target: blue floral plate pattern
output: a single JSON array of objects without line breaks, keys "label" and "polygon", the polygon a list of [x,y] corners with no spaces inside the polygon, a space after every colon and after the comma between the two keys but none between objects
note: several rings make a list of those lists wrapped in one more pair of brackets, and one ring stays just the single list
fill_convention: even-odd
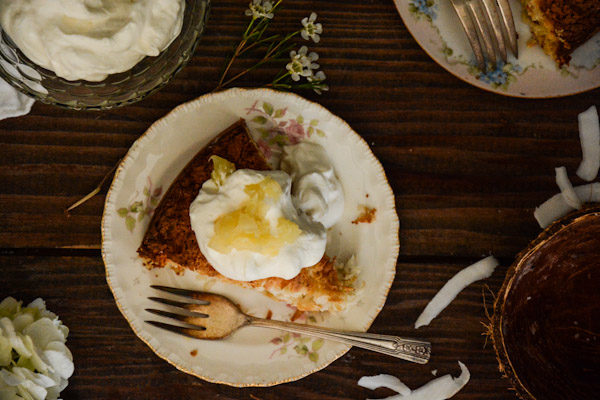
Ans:
[{"label": "blue floral plate pattern", "polygon": [[420,46],[441,66],[457,77],[479,88],[508,96],[530,98],[545,98],[567,96],[600,87],[600,34],[596,35],[574,52],[570,65],[559,68],[551,58],[545,54],[539,46],[532,44],[532,36],[528,27],[521,17],[522,9],[519,1],[511,0],[511,5],[516,22],[516,26],[519,36],[519,60],[512,57],[506,63],[500,62],[494,71],[484,73],[477,67],[466,37],[449,0],[393,0],[406,26]]}]

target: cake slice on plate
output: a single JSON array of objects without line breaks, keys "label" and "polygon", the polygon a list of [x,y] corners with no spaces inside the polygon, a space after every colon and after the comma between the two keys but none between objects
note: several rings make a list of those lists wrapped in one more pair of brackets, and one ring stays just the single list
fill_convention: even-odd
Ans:
[{"label": "cake slice on plate", "polygon": [[204,182],[211,178],[212,168],[211,156],[218,156],[234,163],[237,167],[258,170],[270,170],[269,164],[253,141],[244,121],[240,120],[217,136],[188,163],[168,189],[154,213],[147,231],[139,248],[138,253],[148,268],[172,267],[175,271],[192,270],[201,275],[221,280],[244,287],[256,289],[271,297],[296,307],[302,311],[315,311],[342,310],[347,303],[348,298],[353,292],[353,278],[348,276],[326,254],[315,266],[304,268],[295,278],[288,280],[273,277],[252,281],[236,281],[219,274],[210,264],[201,252],[191,225],[189,213],[190,206],[198,194]]},{"label": "cake slice on plate", "polygon": [[568,64],[571,58],[571,53],[595,34],[600,31],[600,0],[521,0],[524,7],[524,16],[531,29],[533,36],[546,53],[552,57],[559,66]]}]

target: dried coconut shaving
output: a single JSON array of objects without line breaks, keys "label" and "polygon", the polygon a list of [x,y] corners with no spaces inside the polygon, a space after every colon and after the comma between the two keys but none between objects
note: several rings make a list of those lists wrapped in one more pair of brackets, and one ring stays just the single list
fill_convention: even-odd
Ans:
[{"label": "dried coconut shaving", "polygon": [[[432,380],[419,388],[412,391],[397,378],[390,375],[380,375],[368,377],[363,377],[357,382],[361,386],[373,390],[382,387],[389,388],[398,392],[398,394],[380,400],[443,400],[450,399],[462,389],[468,382],[470,378],[470,372],[463,363],[459,361],[458,363],[461,369],[461,374],[455,378],[448,374]],[[393,386],[401,387],[402,391],[396,390]]]},{"label": "dried coconut shaving", "polygon": [[581,178],[587,181],[592,181],[597,177],[600,166],[600,125],[598,113],[596,107],[593,106],[584,112],[578,115],[579,129],[582,151],[582,161],[577,171],[577,175]]},{"label": "dried coconut shaving", "polygon": [[415,329],[427,325],[442,311],[451,303],[462,290],[474,282],[491,276],[495,268],[499,263],[497,259],[491,256],[477,262],[462,270],[449,280],[427,305],[426,307],[415,323]]},{"label": "dried coconut shaving", "polygon": [[582,207],[582,203],[580,199],[577,195],[568,177],[567,171],[564,166],[555,169],[556,173],[556,182],[563,196],[566,203],[572,207],[576,209],[580,209]]},{"label": "dried coconut shaving", "polygon": [[[540,227],[545,228],[558,219],[564,216],[575,209],[575,208],[568,204],[564,198],[563,194],[560,193],[552,197],[535,209],[534,216],[539,223]],[[577,196],[583,203],[594,202],[600,202],[600,183],[593,183],[575,187],[574,190]]]}]

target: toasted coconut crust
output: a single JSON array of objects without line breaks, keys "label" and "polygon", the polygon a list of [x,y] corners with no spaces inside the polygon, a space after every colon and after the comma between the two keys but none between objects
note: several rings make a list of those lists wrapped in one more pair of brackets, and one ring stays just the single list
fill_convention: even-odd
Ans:
[{"label": "toasted coconut crust", "polygon": [[274,298],[288,303],[303,311],[340,310],[344,308],[348,296],[353,290],[353,279],[344,277],[336,267],[335,261],[325,256],[315,265],[304,269],[294,279],[268,278],[249,282],[237,281],[224,277],[215,270],[201,253],[190,223],[189,210],[190,205],[197,195],[203,183],[210,178],[212,167],[209,160],[212,155],[217,155],[231,161],[239,168],[248,168],[258,170],[270,170],[268,164],[252,139],[242,119],[220,134],[204,148],[192,159],[175,180],[156,209],[138,252],[148,269],[170,267],[179,274],[186,268],[204,276],[214,278],[243,287],[257,289]]},{"label": "toasted coconut crust", "polygon": [[[574,369],[590,368],[581,364],[588,361],[589,353],[567,350],[568,361],[562,355],[560,346],[569,346],[566,338],[556,336],[556,330],[535,332],[536,320],[550,318],[542,309],[537,310],[530,327],[531,333],[523,331],[523,335],[518,338],[520,347],[525,349],[519,353],[524,360],[509,355],[510,351],[506,334],[509,324],[521,326],[531,321],[511,315],[507,309],[515,309],[517,304],[522,305],[541,296],[530,292],[543,286],[545,282],[528,288],[527,293],[533,294],[524,298],[523,293],[514,293],[519,282],[534,270],[539,270],[545,267],[543,255],[546,244],[551,247],[559,240],[568,246],[564,253],[560,253],[561,259],[567,259],[577,252],[572,249],[581,249],[589,257],[583,259],[583,266],[569,263],[568,268],[591,269],[597,274],[600,269],[600,235],[596,236],[600,231],[600,208],[596,205],[570,214],[555,222],[543,231],[527,248],[517,255],[515,262],[510,267],[494,304],[494,314],[492,318],[491,335],[499,365],[499,370],[510,382],[518,397],[524,400],[558,399],[575,398],[583,400],[596,398],[600,389],[600,380],[590,380],[589,376],[578,378],[584,380],[584,388],[572,381],[566,388],[571,393],[566,396],[555,388],[566,381],[565,375],[573,378],[574,371],[567,371],[565,364],[572,363]],[[560,356],[554,367],[556,376],[548,376],[547,369],[542,371],[542,363],[536,364],[541,368],[534,368],[539,375],[540,383],[525,382],[525,378],[516,371],[524,365],[535,365],[533,361],[547,360],[548,349],[553,350],[553,345],[556,349],[556,355]],[[563,290],[574,275],[571,271],[564,267],[569,274],[565,277],[561,275],[554,279],[556,292],[543,292],[548,296],[541,300],[551,302],[554,298],[568,297],[573,294],[573,288],[569,291]],[[577,229],[582,223],[592,227],[592,239],[585,238],[582,243],[567,236],[567,240],[559,235],[568,235],[567,229]],[[581,308],[573,308],[574,312],[565,314],[564,319],[577,328],[577,312],[581,316]],[[594,307],[594,300],[598,300],[598,293],[591,293],[589,300],[592,304],[590,310]],[[537,334],[535,345],[530,346],[529,339]],[[595,319],[599,318],[600,307],[596,306]],[[597,342],[594,352],[597,354],[600,345]],[[600,376],[600,370],[596,369],[593,373]],[[571,310],[557,309],[557,313]],[[596,254],[589,262],[591,253]],[[515,334],[511,331],[512,340]],[[549,389],[539,389],[545,386]]]}]

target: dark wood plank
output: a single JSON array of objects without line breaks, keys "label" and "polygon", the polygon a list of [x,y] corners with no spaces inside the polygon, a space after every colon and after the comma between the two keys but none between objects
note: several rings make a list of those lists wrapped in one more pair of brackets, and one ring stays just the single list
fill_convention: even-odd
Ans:
[{"label": "dark wood plank", "polygon": [[[327,73],[331,91],[322,96],[305,92],[308,98],[316,100],[347,121],[368,141],[383,164],[397,197],[397,206],[401,220],[401,254],[433,256],[452,255],[474,257],[493,252],[500,256],[512,257],[539,231],[532,217],[532,208],[557,191],[553,179],[553,168],[564,164],[573,172],[580,159],[576,115],[598,99],[599,90],[567,98],[536,101],[506,98],[471,87],[452,76],[430,60],[409,35],[390,1],[342,2],[299,1],[287,2],[274,23],[274,29],[283,30],[295,25],[311,9],[317,10],[325,28],[322,42],[316,48],[321,56],[320,62]],[[74,112],[36,103],[30,116],[0,121],[0,247],[43,247],[96,248],[100,246],[99,223],[102,211],[102,196],[67,217],[62,213],[66,206],[89,191],[152,123],[177,105],[212,89],[231,45],[235,42],[245,22],[241,1],[215,2],[206,34],[190,64],[168,85],[158,93],[137,104],[108,112]],[[267,81],[278,69],[268,67],[240,81],[240,85],[255,86]]]},{"label": "dark wood plank", "polygon": [[355,385],[360,376],[387,373],[396,375],[413,389],[432,379],[431,370],[438,369],[438,375],[449,373],[458,374],[457,360],[464,362],[472,372],[471,382],[454,399],[513,399],[506,382],[500,378],[492,347],[481,334],[484,330],[481,322],[486,321],[482,293],[485,284],[493,291],[498,291],[506,267],[499,267],[491,279],[468,287],[430,326],[414,331],[412,325],[428,301],[446,281],[469,261],[461,263],[399,263],[396,277],[385,307],[371,328],[372,332],[428,338],[433,344],[433,357],[428,365],[420,366],[355,348],[325,369],[299,381],[270,388],[239,389],[208,383],[180,372],[159,358],[135,335],[119,312],[105,281],[104,267],[98,254],[84,257],[61,256],[6,256],[0,256],[1,269],[0,292],[28,302],[39,296],[46,300],[48,308],[57,313],[71,331],[67,343],[74,356],[76,369],[63,398],[134,399],[194,398],[251,399],[251,395],[262,400],[273,400],[285,398],[306,399],[358,399],[391,393],[382,389],[374,393]]},{"label": "dark wood plank", "polygon": [[[409,35],[390,1],[342,2],[297,1],[288,2],[274,23],[274,29],[283,30],[295,25],[311,9],[317,10],[325,28],[322,42],[316,48],[321,56],[320,62],[327,73],[331,91],[322,96],[305,92],[308,98],[316,100],[347,121],[368,141],[383,164],[397,197],[397,206],[401,221],[401,255],[476,257],[491,252],[511,258],[539,231],[532,217],[532,208],[557,191],[553,179],[553,167],[564,164],[573,172],[580,159],[576,115],[598,99],[599,90],[567,98],[537,101],[506,98],[471,87],[447,73],[428,58]],[[67,218],[63,212],[65,207],[89,191],[152,123],[177,105],[213,89],[230,45],[235,42],[245,21],[241,1],[215,2],[206,34],[190,64],[165,88],[142,102],[125,108],[104,112],[74,112],[36,103],[30,116],[0,121],[0,247],[47,248],[100,248],[99,228],[103,198],[99,196]],[[268,67],[240,81],[240,85],[255,86],[267,81],[278,69]]]}]

